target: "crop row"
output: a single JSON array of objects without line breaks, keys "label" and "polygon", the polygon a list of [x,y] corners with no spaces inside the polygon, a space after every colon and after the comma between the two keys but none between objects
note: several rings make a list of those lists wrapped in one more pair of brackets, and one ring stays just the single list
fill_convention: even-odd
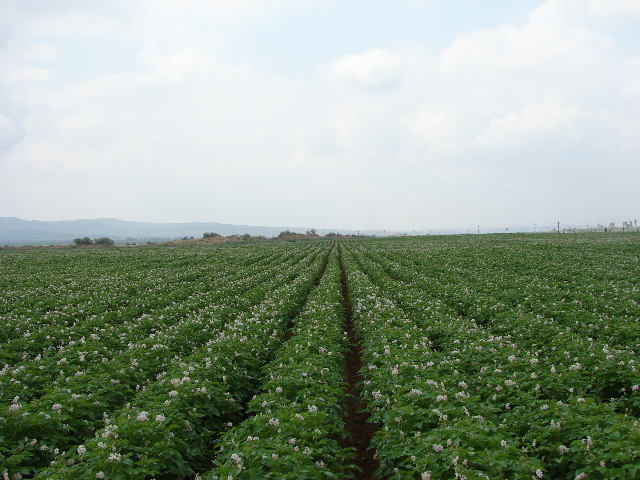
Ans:
[{"label": "crop row", "polygon": [[236,427],[229,430],[220,441],[216,468],[202,476],[207,479],[230,478],[239,479],[268,478],[289,479],[332,478],[349,478],[351,451],[342,445],[345,437],[345,379],[344,368],[347,339],[344,330],[344,309],[340,282],[341,274],[336,250],[331,256],[322,281],[312,292],[304,310],[294,321],[291,338],[280,348],[274,360],[264,368],[265,380],[261,387],[261,393],[250,400],[249,409],[253,415]]},{"label": "crop row", "polygon": [[[120,312],[108,319],[109,314],[76,322],[69,327],[69,333],[77,336],[76,325],[87,334],[76,340],[60,337],[58,347],[44,347],[42,352],[30,359],[25,352],[22,359],[12,365],[6,364],[0,371],[0,383],[3,387],[0,404],[14,403],[17,395],[22,403],[39,397],[51,383],[51,377],[56,378],[53,385],[60,384],[69,390],[79,383],[84,391],[93,391],[83,377],[96,384],[122,384],[116,390],[129,387],[131,383],[156,375],[176,355],[181,356],[206,341],[212,325],[222,324],[261,300],[266,292],[278,281],[285,281],[275,275],[283,266],[289,269],[289,276],[294,275],[296,266],[307,253],[299,252],[282,265],[278,263],[266,266],[259,262],[230,275],[227,282],[218,276],[207,279],[207,289],[199,285],[200,291],[189,289],[190,292],[172,291],[171,303],[160,309],[151,309],[137,318],[128,319]],[[119,373],[124,363],[127,367],[127,374]],[[42,336],[42,331],[30,335],[26,336]],[[91,324],[100,325],[91,330]]]},{"label": "crop row", "polygon": [[350,338],[360,338],[364,380],[358,389],[376,431],[373,441],[381,477],[428,479],[637,478],[640,474],[640,373],[638,369],[640,341],[640,250],[635,236],[503,236],[341,241],[341,260],[352,305],[352,337],[347,335],[338,250],[326,242],[194,249],[98,250],[83,252],[13,252],[0,257],[0,320],[8,326],[0,334],[0,471],[9,476],[49,479],[201,478],[208,480],[251,478],[353,478],[357,452],[347,445],[345,363],[350,361]]},{"label": "crop row", "polygon": [[[262,293],[254,299],[265,298],[262,302],[239,312],[233,321],[214,312],[210,315],[200,309],[194,321],[204,331],[205,345],[190,347],[187,357],[162,358],[154,364],[153,359],[167,349],[133,348],[136,366],[126,351],[111,360],[112,369],[105,373],[123,372],[103,388],[99,395],[57,388],[32,404],[10,409],[0,423],[6,436],[3,454],[11,471],[26,473],[53,462],[53,468],[64,467],[48,477],[65,476],[76,479],[80,471],[86,473],[95,466],[124,476],[162,469],[179,472],[191,471],[191,462],[205,454],[203,448],[193,449],[195,439],[200,447],[207,444],[207,436],[221,428],[222,420],[237,415],[242,400],[255,386],[256,366],[261,364],[281,338],[283,326],[295,312],[317,275],[324,256],[319,254],[327,247],[318,246],[307,250],[304,263],[279,264],[276,271],[265,272],[273,278],[269,282],[260,274],[261,284],[258,288]],[[136,420],[141,412],[157,410],[159,401],[164,396],[169,403],[159,403],[168,419],[165,430],[170,446],[163,451],[173,453],[167,458],[157,457],[149,464],[136,452],[147,451],[148,440],[145,431]],[[137,357],[145,353],[151,353],[143,367],[151,369],[160,366],[166,368],[152,380],[144,369],[141,373],[147,379],[134,389],[126,388],[119,391],[133,393],[131,401],[120,409],[118,399],[112,402],[104,401],[103,395],[112,395],[119,378],[142,369]],[[85,441],[99,425],[107,425],[95,439],[117,426],[124,432],[130,430],[139,436],[116,435],[124,444],[115,443],[107,449],[104,442],[97,446]],[[73,458],[72,451],[83,441],[93,449],[77,463]],[[80,388],[91,385],[99,388],[99,383],[80,378],[76,385]],[[200,399],[201,409],[194,409],[194,395]],[[132,422],[130,409],[138,410]],[[181,393],[178,399],[171,397],[173,391]],[[172,430],[181,428],[180,435]],[[25,441],[20,440],[25,433]]]},{"label": "crop row", "polygon": [[[637,393],[633,386],[638,380],[634,365],[635,352],[604,346],[563,328],[561,337],[553,322],[522,314],[497,318],[483,326],[473,318],[462,317],[442,299],[448,299],[428,284],[432,279],[415,270],[402,270],[400,260],[411,257],[405,254],[394,258],[394,266],[385,268],[370,259],[365,247],[353,246],[351,250],[358,253],[345,261],[354,309],[354,318],[364,340],[365,392],[374,421],[380,425],[375,441],[382,474],[394,473],[405,478],[496,477],[522,478],[587,474],[592,478],[612,476],[634,478],[636,469],[640,465],[637,447],[640,441],[637,419]],[[627,391],[605,403],[597,383],[610,378],[629,382]],[[561,339],[555,345],[553,335]],[[393,278],[386,273],[393,270]]]}]

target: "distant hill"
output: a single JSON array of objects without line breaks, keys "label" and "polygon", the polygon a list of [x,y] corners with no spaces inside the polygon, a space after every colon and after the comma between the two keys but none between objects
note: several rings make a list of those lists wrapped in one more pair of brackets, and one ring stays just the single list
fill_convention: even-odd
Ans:
[{"label": "distant hill", "polygon": [[[276,227],[241,225],[206,222],[178,223],[161,223],[126,221],[113,218],[54,221],[24,220],[14,217],[0,217],[0,247],[4,245],[32,245],[71,244],[75,238],[88,237],[92,238],[109,237],[117,243],[137,243],[151,241],[157,242],[177,240],[186,237],[200,239],[205,232],[215,232],[222,236],[249,234],[253,236],[261,235],[268,238],[276,237],[283,231],[305,234],[312,227]],[[315,227],[319,236],[331,235],[333,231],[340,236],[347,235],[372,235],[380,237],[403,235],[441,235],[475,233],[477,228],[460,228],[409,230],[376,230],[328,229]],[[536,226],[513,226],[496,228],[487,226],[481,228],[481,233],[499,233],[536,232]],[[541,233],[543,228],[550,232],[555,225],[543,226],[537,224],[537,231]]]},{"label": "distant hill", "polygon": [[199,222],[187,223],[160,223],[125,221],[113,218],[97,219],[86,219],[63,221],[40,221],[36,220],[28,221],[13,217],[0,217],[0,245],[39,244],[48,244],[71,243],[75,238],[87,236],[91,238],[108,237],[119,243],[132,242],[173,240],[185,237],[201,238],[204,232],[214,232],[224,236],[248,233],[253,236],[262,235],[268,238],[277,236],[282,230],[306,231],[302,229],[287,227],[271,227]]}]

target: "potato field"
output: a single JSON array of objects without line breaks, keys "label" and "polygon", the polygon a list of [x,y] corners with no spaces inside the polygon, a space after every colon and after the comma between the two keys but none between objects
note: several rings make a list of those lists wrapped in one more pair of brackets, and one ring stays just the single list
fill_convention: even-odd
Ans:
[{"label": "potato field", "polygon": [[24,250],[0,251],[0,471],[5,479],[345,479],[640,479],[640,234],[524,234],[269,242],[257,245]]}]

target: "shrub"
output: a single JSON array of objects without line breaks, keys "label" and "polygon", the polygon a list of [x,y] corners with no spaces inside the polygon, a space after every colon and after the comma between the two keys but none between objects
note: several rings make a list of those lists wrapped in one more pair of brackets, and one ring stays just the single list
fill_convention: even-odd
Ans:
[{"label": "shrub", "polygon": [[203,233],[203,238],[215,237],[219,237],[220,235],[220,234],[213,232],[207,232]]},{"label": "shrub", "polygon": [[94,240],[94,241],[96,245],[101,245],[106,246],[115,244],[114,243],[114,241],[107,237],[103,237],[99,238]]},{"label": "shrub", "polygon": [[72,241],[77,245],[90,245],[94,242],[89,237],[86,237],[82,238],[77,238]]}]

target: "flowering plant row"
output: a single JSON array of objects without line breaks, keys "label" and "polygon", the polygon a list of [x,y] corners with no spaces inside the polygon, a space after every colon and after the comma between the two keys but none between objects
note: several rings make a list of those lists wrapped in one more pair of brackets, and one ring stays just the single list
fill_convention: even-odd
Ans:
[{"label": "flowering plant row", "polygon": [[318,247],[310,262],[303,265],[281,270],[280,275],[291,280],[268,293],[266,299],[217,331],[212,332],[210,340],[201,348],[197,349],[188,357],[170,366],[167,372],[138,392],[131,402],[105,419],[105,427],[95,433],[95,437],[86,441],[80,450],[76,449],[57,456],[49,469],[38,472],[35,478],[93,478],[101,473],[110,478],[144,478],[157,475],[193,475],[194,468],[212,455],[210,448],[213,440],[231,421],[235,421],[241,413],[243,402],[254,390],[259,367],[268,360],[272,352],[281,342],[283,332],[287,324],[303,304],[320,271],[325,256],[317,255],[325,247]]},{"label": "flowering plant row", "polygon": [[[457,283],[462,292],[451,288],[428,295],[424,293],[434,289],[433,278],[440,278],[437,270],[426,271],[413,263],[423,255],[409,256],[404,250],[397,261],[373,254],[369,248],[366,255],[374,260],[365,269],[390,288],[394,298],[407,313],[421,316],[432,315],[434,310],[439,313],[471,320],[494,337],[509,337],[511,343],[517,342],[516,348],[534,352],[553,369],[568,367],[581,385],[573,384],[574,388],[583,387],[600,402],[609,402],[612,398],[616,400],[619,408],[637,417],[640,413],[638,385],[640,381],[636,365],[640,336],[640,310],[636,309],[636,315],[629,317],[630,309],[626,306],[613,312],[606,308],[583,309],[581,313],[576,310],[573,317],[581,315],[582,321],[546,317],[538,312],[525,309],[514,297],[528,298],[548,295],[538,292],[541,279],[536,282],[531,279],[519,280],[517,289],[505,280],[490,294],[486,292],[474,292],[469,277],[482,277],[484,268],[475,272],[469,266],[469,260],[465,258],[466,270],[459,269],[458,277],[450,283]],[[629,283],[628,272],[622,272],[616,284],[610,275],[599,296],[628,294],[623,304],[633,304],[639,293],[633,287],[625,288]],[[472,292],[481,302],[501,308],[485,315],[485,322],[459,312],[460,300]],[[573,284],[569,286],[554,282],[552,277],[544,276],[546,290],[558,291],[555,296],[568,295],[580,289]],[[504,263],[508,264],[509,251],[499,247],[499,256],[508,258]],[[598,270],[598,256],[594,253],[590,268]],[[608,263],[609,259],[600,252],[600,261]],[[391,277],[401,280],[403,284],[395,286]],[[426,327],[432,330],[437,328],[437,322]],[[522,250],[515,250],[518,257],[523,258]],[[482,355],[492,354],[495,348],[491,348]],[[489,274],[484,273],[487,283],[491,283]],[[359,255],[359,262],[365,261],[365,256]],[[551,393],[561,395],[562,388]],[[498,264],[496,275],[502,275]],[[543,345],[548,345],[549,349],[539,350]],[[480,252],[484,258],[490,252]],[[556,312],[561,316],[565,312],[561,310]],[[441,266],[441,261],[432,263]],[[586,324],[589,319],[595,323]]]},{"label": "flowering plant row", "polygon": [[[230,341],[246,342],[245,334],[239,338],[235,332],[245,317],[269,316],[263,327],[268,328],[274,321],[268,314],[278,315],[278,308],[286,316],[287,298],[296,303],[297,298],[278,295],[278,289],[289,284],[293,279],[294,284],[307,285],[319,268],[321,247],[301,249],[285,263],[273,265],[264,272],[265,268],[257,261],[255,267],[254,282],[247,282],[241,277],[231,278],[233,287],[220,286],[226,293],[225,300],[230,303],[208,303],[206,300],[217,301],[218,297],[192,295],[191,301],[180,303],[183,319],[178,321],[178,328],[167,328],[176,345],[182,344],[183,352],[190,356],[183,360],[168,348],[153,348],[158,345],[168,345],[167,336],[143,337],[119,351],[107,362],[95,362],[97,367],[90,375],[67,377],[65,382],[34,402],[21,406],[19,400],[10,404],[6,417],[0,418],[0,425],[6,433],[2,452],[5,457],[4,466],[17,473],[25,473],[66,455],[66,462],[75,462],[68,454],[69,445],[84,443],[86,438],[93,435],[93,430],[105,424],[113,426],[109,416],[127,400],[132,400],[131,404],[143,403],[153,396],[154,387],[165,383],[164,376],[187,370],[184,366],[190,361],[196,362],[216,348],[216,344],[230,332]],[[229,375],[241,377],[238,384],[240,390],[253,382],[240,369],[232,354]],[[162,327],[162,319],[173,317],[166,310],[156,318]],[[225,408],[231,412],[235,411],[228,399],[223,395]],[[146,323],[148,328],[153,324],[152,317],[147,323],[144,316],[137,324]],[[272,306],[275,296],[283,305]],[[266,296],[261,305],[250,306]],[[214,361],[206,360],[205,365],[208,369]],[[198,390],[202,394],[207,387],[203,384]],[[134,390],[132,380],[139,382]],[[228,359],[228,351],[220,352]],[[299,294],[301,289],[293,290]],[[163,329],[157,329],[159,335]]]},{"label": "flowering plant row", "polygon": [[[39,396],[51,382],[50,377],[59,375],[59,371],[66,372],[66,376],[81,375],[91,363],[105,363],[107,352],[122,353],[133,346],[163,348],[166,342],[176,338],[176,330],[183,328],[205,309],[205,314],[215,313],[207,310],[216,309],[221,298],[229,305],[234,304],[240,311],[259,301],[260,289],[252,295],[248,292],[260,286],[273,275],[269,268],[275,269],[278,263],[266,264],[261,261],[239,270],[233,265],[240,260],[232,257],[218,263],[216,270],[200,268],[197,276],[192,273],[176,275],[173,268],[155,275],[150,279],[159,284],[157,288],[147,288],[134,282],[128,283],[128,288],[136,291],[135,297],[124,292],[110,292],[123,304],[113,312],[105,305],[101,315],[88,315],[69,324],[66,320],[59,322],[57,316],[50,317],[51,310],[39,316],[28,317],[14,330],[22,333],[21,337],[7,341],[2,347],[6,364],[0,371],[0,381],[3,387],[0,396],[0,403],[8,404],[19,394],[23,402]],[[191,333],[173,343],[189,350],[192,336],[203,329],[196,326]],[[54,312],[70,310],[80,316],[85,310],[64,305],[65,299],[61,298],[59,305],[54,306]],[[127,308],[127,303],[134,300],[147,309],[139,317],[137,308]],[[297,252],[288,259],[290,265],[296,264],[306,253]],[[162,282],[169,276],[179,278],[179,282]]]},{"label": "flowering plant row", "polygon": [[[352,246],[353,258],[345,262],[355,306],[354,313],[365,340],[365,370],[368,374],[366,389],[374,418],[381,426],[375,441],[382,474],[396,472],[401,476],[420,478],[438,478],[483,476],[516,478],[571,477],[576,476],[634,478],[638,467],[640,434],[634,409],[638,380],[634,364],[635,352],[620,346],[611,346],[563,328],[560,336],[555,322],[518,311],[495,316],[483,325],[475,319],[460,317],[455,309],[455,290],[449,286],[448,295],[443,295],[440,285],[420,271],[401,266],[413,259],[405,247],[400,255],[372,251],[372,247]],[[600,373],[626,379],[628,395],[602,401],[599,388],[594,386]]]},{"label": "flowering plant row", "polygon": [[255,414],[224,434],[220,442],[216,468],[204,475],[203,479],[240,479],[267,478],[290,479],[331,478],[351,478],[349,459],[353,455],[348,448],[342,447],[339,440],[345,436],[344,428],[345,384],[344,365],[347,339],[344,330],[344,311],[340,280],[341,276],[337,254],[334,250],[320,284],[311,292],[304,311],[294,320],[292,337],[279,349],[275,359],[264,368],[266,378],[261,387],[262,392],[250,401],[249,410]]}]

